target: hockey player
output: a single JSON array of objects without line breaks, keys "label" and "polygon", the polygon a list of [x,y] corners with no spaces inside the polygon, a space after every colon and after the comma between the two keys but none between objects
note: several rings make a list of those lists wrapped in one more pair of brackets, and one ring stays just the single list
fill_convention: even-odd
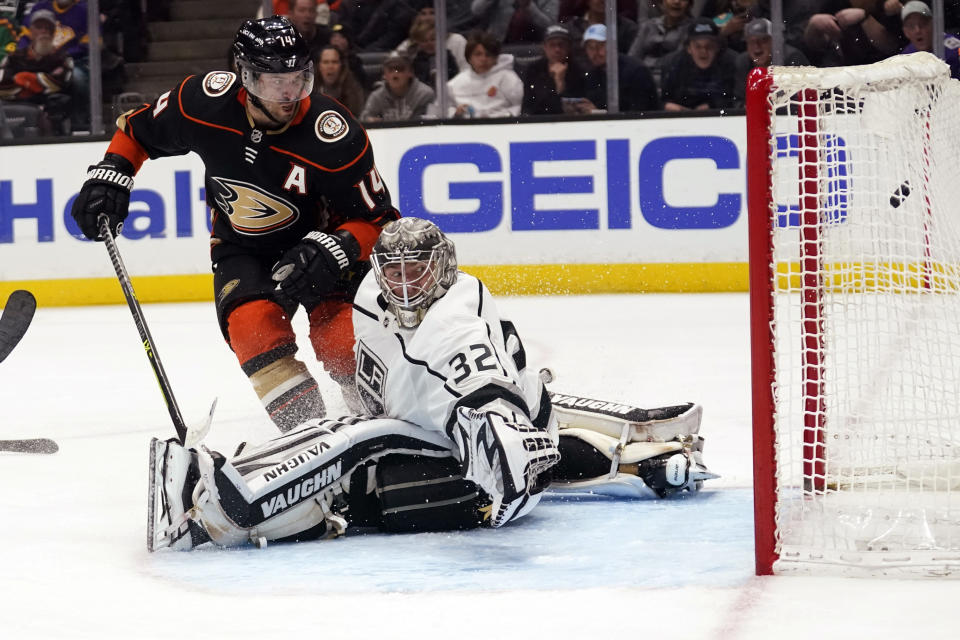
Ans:
[{"label": "hockey player", "polygon": [[151,477],[157,501],[151,509],[150,545],[187,549],[209,538],[223,546],[268,540],[296,540],[337,535],[350,526],[374,526],[386,531],[460,529],[482,526],[498,527],[532,510],[552,476],[554,487],[625,495],[666,495],[686,489],[696,491],[712,475],[701,463],[700,408],[692,404],[646,411],[627,406],[547,393],[543,376],[528,369],[523,345],[513,324],[499,316],[490,293],[478,279],[458,271],[454,244],[431,222],[406,217],[386,225],[371,255],[372,269],[359,288],[354,307],[358,388],[368,417],[308,422],[293,432],[252,449],[243,449],[231,462],[212,452],[186,450],[174,441],[154,441]]},{"label": "hockey player", "polygon": [[[480,280],[458,270],[454,244],[431,222],[415,218],[405,218],[386,225],[371,256],[373,271],[360,286],[354,306],[357,369],[355,381],[368,414],[402,420],[445,433],[455,442],[461,462],[497,446],[510,457],[512,432],[553,432],[558,421],[560,465],[551,470],[555,488],[634,494],[653,491],[662,497],[683,489],[698,489],[703,480],[713,476],[702,466],[699,430],[701,407],[691,404],[645,411],[633,407],[570,396],[549,396],[544,383],[553,376],[527,368],[527,356],[515,325],[499,315],[493,298]],[[535,468],[543,462],[536,456],[545,452],[552,461],[552,452],[537,447],[534,442],[515,440],[524,446],[529,459],[503,467],[503,486],[492,487],[492,480],[463,469],[492,499],[504,521],[511,517],[511,487],[527,491],[534,485],[517,478],[516,468]],[[502,505],[495,494],[498,489],[503,495]],[[494,527],[500,522],[495,509]]]},{"label": "hockey player", "polygon": [[342,105],[321,95],[310,97],[315,76],[308,46],[286,17],[245,21],[236,35],[232,50],[238,73],[219,71],[187,78],[151,104],[123,115],[102,162],[92,166],[71,211],[86,238],[99,239],[99,218],[106,215],[111,233],[118,234],[127,215],[133,177],[146,159],[196,152],[204,161],[206,195],[212,221],[211,250],[216,310],[223,334],[276,426],[282,431],[324,414],[324,404],[315,379],[295,356],[297,348],[290,318],[301,305],[308,314],[312,347],[328,373],[344,390],[348,404],[358,405],[352,381],[354,367],[351,302],[383,224],[400,217],[374,164],[374,156],[365,130]]}]

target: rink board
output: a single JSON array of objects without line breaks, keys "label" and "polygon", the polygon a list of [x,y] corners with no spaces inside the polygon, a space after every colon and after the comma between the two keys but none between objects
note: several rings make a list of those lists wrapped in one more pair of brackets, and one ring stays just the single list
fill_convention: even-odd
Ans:
[{"label": "rink board", "polygon": [[[456,241],[461,266],[483,277],[497,294],[669,291],[745,291],[747,285],[745,133],[743,116],[508,124],[432,125],[370,130],[378,169],[401,213],[433,219]],[[42,305],[123,302],[105,251],[81,237],[69,213],[88,165],[104,153],[107,142],[8,147],[0,162],[0,297],[17,287],[33,289]],[[143,301],[212,300],[203,166],[197,155],[148,161],[136,178],[129,217],[118,245]]]}]

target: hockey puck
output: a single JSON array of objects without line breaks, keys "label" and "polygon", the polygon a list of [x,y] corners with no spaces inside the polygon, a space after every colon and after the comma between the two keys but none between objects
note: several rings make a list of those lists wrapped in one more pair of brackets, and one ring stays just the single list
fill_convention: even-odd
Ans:
[{"label": "hockey puck", "polygon": [[893,193],[890,198],[890,206],[897,209],[906,199],[911,193],[909,181],[904,181]]}]

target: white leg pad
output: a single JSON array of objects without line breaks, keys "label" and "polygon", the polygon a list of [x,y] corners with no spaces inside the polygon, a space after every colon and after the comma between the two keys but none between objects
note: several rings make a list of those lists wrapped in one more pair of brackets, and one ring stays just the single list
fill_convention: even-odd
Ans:
[{"label": "white leg pad", "polygon": [[589,429],[626,442],[651,441],[668,441],[678,436],[695,435],[699,433],[703,411],[702,406],[694,403],[651,409],[642,409],[627,405],[555,393],[551,395],[555,413],[561,429],[574,428]]}]

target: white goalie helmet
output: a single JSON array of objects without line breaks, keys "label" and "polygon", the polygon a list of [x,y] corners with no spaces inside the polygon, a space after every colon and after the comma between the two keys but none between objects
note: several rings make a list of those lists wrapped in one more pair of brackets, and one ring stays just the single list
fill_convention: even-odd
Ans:
[{"label": "white goalie helmet", "polygon": [[431,305],[445,294],[457,279],[457,261],[454,245],[433,222],[419,218],[407,217],[389,223],[383,230],[371,254],[371,263],[376,280],[391,311],[396,315],[401,326],[411,328],[418,326]]}]

